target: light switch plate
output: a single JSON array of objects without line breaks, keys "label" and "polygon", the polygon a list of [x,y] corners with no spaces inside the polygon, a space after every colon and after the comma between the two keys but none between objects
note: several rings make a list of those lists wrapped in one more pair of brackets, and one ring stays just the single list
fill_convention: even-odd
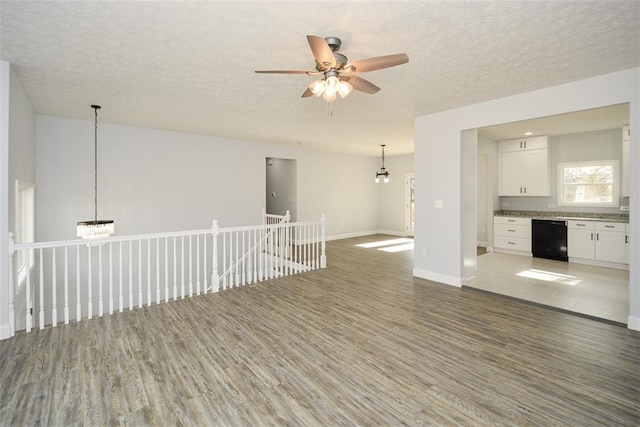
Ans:
[{"label": "light switch plate", "polygon": [[435,200],[435,205],[434,203],[435,208],[443,208],[443,201],[441,200]]}]

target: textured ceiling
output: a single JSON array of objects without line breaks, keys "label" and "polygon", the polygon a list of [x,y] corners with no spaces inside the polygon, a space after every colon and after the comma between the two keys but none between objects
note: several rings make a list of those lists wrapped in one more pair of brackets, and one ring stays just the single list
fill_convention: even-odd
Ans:
[{"label": "textured ceiling", "polygon": [[[640,66],[640,1],[353,1],[332,2],[308,1],[88,1],[82,2],[0,1],[0,57],[13,65],[37,113],[92,120],[91,104],[101,104],[100,121],[274,143],[305,144],[318,148],[378,156],[380,144],[387,144],[387,155],[413,152],[413,118],[427,114],[633,67]],[[357,92],[335,102],[333,116],[326,116],[326,104],[320,99],[299,97],[314,77],[303,75],[269,75],[252,73],[257,69],[313,69],[313,59],[305,35],[337,36],[343,40],[341,52],[352,60],[403,52],[408,53],[410,63],[361,75],[383,89],[373,96]]]}]

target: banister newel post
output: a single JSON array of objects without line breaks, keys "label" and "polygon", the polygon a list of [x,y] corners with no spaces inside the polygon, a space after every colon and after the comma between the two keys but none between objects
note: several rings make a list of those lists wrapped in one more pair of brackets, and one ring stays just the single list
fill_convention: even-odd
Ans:
[{"label": "banister newel post", "polygon": [[10,337],[15,335],[15,264],[15,246],[14,233],[9,231],[9,243],[8,247],[9,257],[9,317]]},{"label": "banister newel post", "polygon": [[325,229],[326,221],[325,214],[321,214],[321,249],[320,264],[320,268],[326,268],[326,261],[327,263],[326,256],[325,233]]},{"label": "banister newel post", "polygon": [[213,238],[212,263],[212,277],[211,275],[212,291],[217,293],[219,290],[219,285],[218,262],[218,246],[217,241],[219,232],[219,228],[217,220],[213,220],[211,231]]}]

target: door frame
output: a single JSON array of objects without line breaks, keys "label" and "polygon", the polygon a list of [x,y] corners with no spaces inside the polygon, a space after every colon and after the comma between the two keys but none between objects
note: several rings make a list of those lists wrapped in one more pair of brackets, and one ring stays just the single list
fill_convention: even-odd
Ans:
[{"label": "door frame", "polygon": [[[404,184],[405,191],[405,231],[407,236],[414,236],[415,228],[415,180],[414,173],[405,173],[405,186]],[[412,222],[412,211],[413,213],[413,225]],[[412,186],[412,181],[413,183],[413,189]]]}]

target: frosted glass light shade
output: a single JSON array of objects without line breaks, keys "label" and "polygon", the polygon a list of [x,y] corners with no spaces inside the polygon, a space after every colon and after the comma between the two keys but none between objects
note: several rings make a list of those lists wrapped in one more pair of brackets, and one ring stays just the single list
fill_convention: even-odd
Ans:
[{"label": "frosted glass light shade", "polygon": [[325,89],[325,84],[324,80],[317,80],[310,84],[309,88],[312,92],[314,96],[318,97],[322,95]]},{"label": "frosted glass light shade", "polygon": [[345,81],[340,81],[338,85],[338,92],[342,98],[345,98],[351,92],[353,88],[352,85]]}]

